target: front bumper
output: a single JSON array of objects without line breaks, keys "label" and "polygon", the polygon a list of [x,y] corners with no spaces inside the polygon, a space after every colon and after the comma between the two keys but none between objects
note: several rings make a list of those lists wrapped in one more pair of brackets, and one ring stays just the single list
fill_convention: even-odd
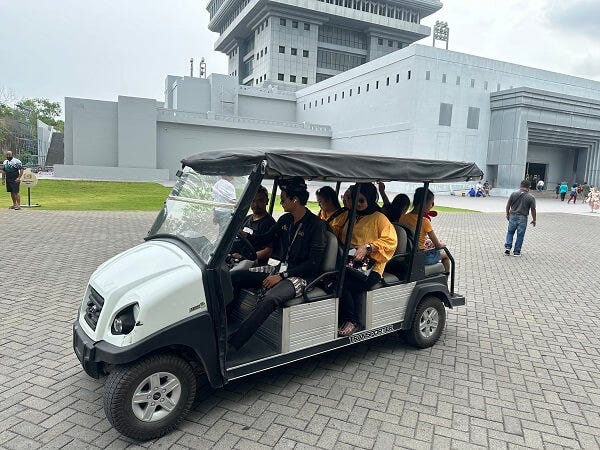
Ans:
[{"label": "front bumper", "polygon": [[94,378],[98,378],[104,374],[103,367],[103,363],[98,362],[95,360],[96,352],[96,343],[88,337],[81,327],[78,320],[76,320],[73,325],[73,349],[83,368],[88,375]]}]

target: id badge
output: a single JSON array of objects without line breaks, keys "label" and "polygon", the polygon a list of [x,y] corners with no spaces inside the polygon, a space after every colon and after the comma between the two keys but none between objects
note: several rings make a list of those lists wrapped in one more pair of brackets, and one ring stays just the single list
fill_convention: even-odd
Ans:
[{"label": "id badge", "polygon": [[267,264],[270,266],[276,266],[281,262],[278,260],[273,258],[269,258]]},{"label": "id badge", "polygon": [[288,268],[288,264],[286,263],[282,263],[279,270],[280,272],[281,273],[286,272]]},{"label": "id badge", "polygon": [[253,235],[253,232],[254,230],[248,227],[243,227],[242,231],[250,235]]}]

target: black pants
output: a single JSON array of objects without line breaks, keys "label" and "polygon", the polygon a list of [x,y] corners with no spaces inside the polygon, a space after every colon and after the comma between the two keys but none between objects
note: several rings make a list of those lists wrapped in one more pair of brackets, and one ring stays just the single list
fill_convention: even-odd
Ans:
[{"label": "black pants", "polygon": [[[266,291],[265,295],[258,301],[255,309],[249,317],[242,323],[240,327],[229,339],[229,343],[236,349],[240,349],[252,336],[256,331],[275,309],[283,304],[287,301],[295,297],[295,290],[293,284],[288,280],[282,280],[272,288]],[[257,288],[262,287],[262,282],[269,274],[245,271],[231,273],[232,282],[238,296],[239,288]]]},{"label": "black pants", "polygon": [[340,326],[345,322],[349,321],[360,325],[358,314],[360,307],[360,302],[365,292],[381,280],[379,273],[372,271],[369,276],[369,277],[363,280],[346,272],[345,280],[340,299],[340,307],[339,322]]}]

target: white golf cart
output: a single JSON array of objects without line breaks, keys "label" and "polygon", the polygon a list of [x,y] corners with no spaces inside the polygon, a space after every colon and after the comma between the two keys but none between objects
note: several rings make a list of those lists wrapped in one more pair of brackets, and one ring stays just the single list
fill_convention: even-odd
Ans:
[{"label": "white golf cart", "polygon": [[[424,266],[424,254],[416,245],[422,218],[413,231],[397,226],[398,248],[394,257],[394,273],[385,273],[382,282],[365,294],[360,315],[363,331],[344,337],[337,336],[339,297],[345,274],[344,265],[350,248],[341,245],[330,232],[319,278],[308,285],[303,296],[293,299],[273,313],[244,347],[233,353],[227,353],[227,337],[251,312],[257,301],[255,292],[245,291],[241,301],[227,313],[226,307],[233,298],[228,254],[235,240],[241,240],[238,231],[262,180],[275,180],[269,206],[272,213],[279,178],[295,176],[334,184],[338,190],[342,182],[398,181],[431,183],[463,181],[481,177],[482,171],[473,163],[406,159],[298,149],[233,149],[201,153],[183,160],[177,182],[143,243],[108,260],[92,274],[74,326],[73,339],[74,350],[86,373],[96,378],[106,375],[104,406],[107,418],[120,433],[137,440],[148,440],[162,436],[175,428],[196,401],[211,390],[238,378],[397,331],[417,348],[429,347],[437,341],[445,326],[446,309],[465,304],[465,298],[454,291],[455,260],[446,248],[451,261],[451,274],[445,274],[442,265]],[[237,190],[236,203],[221,200],[214,187],[223,177]],[[348,231],[350,235],[357,211],[350,210]],[[324,289],[323,280],[335,280],[333,289]],[[254,251],[246,241],[245,250],[251,259]]]}]

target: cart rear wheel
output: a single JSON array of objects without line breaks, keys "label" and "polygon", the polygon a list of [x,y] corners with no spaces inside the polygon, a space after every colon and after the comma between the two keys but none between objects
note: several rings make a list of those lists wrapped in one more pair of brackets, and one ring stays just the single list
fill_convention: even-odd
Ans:
[{"label": "cart rear wheel", "polygon": [[407,330],[403,330],[402,335],[410,345],[420,348],[427,348],[432,346],[438,341],[445,326],[446,314],[445,305],[439,298],[432,296],[425,296],[418,306],[414,317],[411,329]]},{"label": "cart rear wheel", "polygon": [[157,354],[128,365],[116,368],[108,377],[105,386],[104,407],[107,418],[114,428],[122,434],[133,439],[144,441],[160,437],[175,429],[189,411],[196,393],[196,376],[190,364],[180,357],[172,354]]}]

